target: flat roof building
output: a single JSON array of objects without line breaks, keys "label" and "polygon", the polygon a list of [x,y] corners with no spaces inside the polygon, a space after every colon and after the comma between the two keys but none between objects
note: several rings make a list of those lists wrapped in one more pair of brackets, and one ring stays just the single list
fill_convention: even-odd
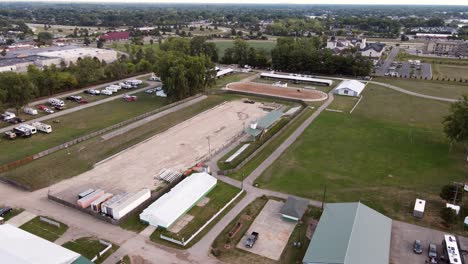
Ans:
[{"label": "flat roof building", "polygon": [[79,58],[83,58],[87,57],[96,58],[102,61],[109,63],[117,60],[117,52],[113,50],[102,49],[92,48],[77,48],[75,49],[71,49],[52,51],[43,52],[37,54],[40,56],[46,57],[59,58],[64,61],[67,65],[71,62],[76,62]]},{"label": "flat roof building", "polygon": [[328,86],[332,85],[333,81],[331,80],[322,79],[314,78],[306,76],[300,76],[296,74],[294,75],[290,75],[271,73],[261,73],[260,77],[262,78],[278,80],[287,81],[291,81],[297,83],[304,83],[322,85]]},{"label": "flat roof building", "polygon": [[303,264],[388,264],[389,262],[392,221],[391,219],[370,208],[359,202],[353,203],[334,203],[326,204],[323,212],[310,243],[303,260]]},{"label": "flat roof building", "polygon": [[339,95],[352,96],[358,97],[361,94],[365,87],[365,84],[359,81],[355,80],[344,80],[334,89],[334,93]]}]

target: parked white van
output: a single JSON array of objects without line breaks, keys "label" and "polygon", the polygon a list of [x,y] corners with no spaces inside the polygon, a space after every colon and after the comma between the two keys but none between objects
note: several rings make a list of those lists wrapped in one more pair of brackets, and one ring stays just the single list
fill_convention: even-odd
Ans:
[{"label": "parked white van", "polygon": [[16,115],[14,113],[10,112],[6,112],[8,111],[4,112],[4,114],[2,114],[2,116],[3,120],[7,121],[16,117]]},{"label": "parked white van", "polygon": [[33,126],[25,124],[21,124],[21,125],[17,127],[21,128],[26,129],[30,131],[31,134],[35,134],[37,133],[37,129]]},{"label": "parked white van", "polygon": [[115,84],[109,86],[107,87],[111,87],[117,89],[117,91],[121,90],[122,87],[118,85],[113,85]]},{"label": "parked white van", "polygon": [[109,86],[104,89],[107,90],[108,90],[114,93],[118,91],[117,88],[110,86]]},{"label": "parked white van", "polygon": [[114,93],[110,90],[101,90],[101,94],[106,95],[111,95]]},{"label": "parked white van", "polygon": [[37,115],[38,113],[39,112],[35,109],[28,107],[26,107],[23,109],[24,113],[31,115]]},{"label": "parked white van", "polygon": [[54,106],[63,106],[61,107],[65,106],[65,103],[61,100],[54,98],[50,98],[48,101],[48,103]]},{"label": "parked white van", "polygon": [[31,125],[35,127],[38,130],[45,133],[51,133],[52,131],[52,127],[50,125],[38,122],[33,122]]}]

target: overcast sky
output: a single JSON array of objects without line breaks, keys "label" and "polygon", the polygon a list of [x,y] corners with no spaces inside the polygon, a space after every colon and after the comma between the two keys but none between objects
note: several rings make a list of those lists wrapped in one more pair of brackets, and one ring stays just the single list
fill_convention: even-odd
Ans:
[{"label": "overcast sky", "polygon": [[[408,5],[468,5],[468,0],[446,0],[442,1],[438,0],[366,0],[297,0],[238,0],[234,1],[222,0],[198,0],[194,1],[180,0],[139,0],[135,1],[129,0],[102,0],[98,1],[94,0],[54,0],[53,2],[75,3],[80,2],[90,3],[93,2],[101,3],[108,2],[114,2],[129,3],[133,2],[156,3],[205,3],[222,3],[235,4],[248,3],[271,4],[365,4]],[[22,2],[47,2],[49,1],[31,0],[19,0]],[[13,2],[10,0],[0,0],[0,2]]]}]

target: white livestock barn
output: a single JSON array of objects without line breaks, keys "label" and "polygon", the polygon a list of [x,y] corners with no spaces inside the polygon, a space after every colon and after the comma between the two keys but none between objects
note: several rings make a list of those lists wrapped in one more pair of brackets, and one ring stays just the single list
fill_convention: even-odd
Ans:
[{"label": "white livestock barn", "polygon": [[365,84],[356,80],[346,80],[342,82],[334,89],[334,93],[339,95],[352,96],[356,97],[360,96],[361,92],[364,90]]}]

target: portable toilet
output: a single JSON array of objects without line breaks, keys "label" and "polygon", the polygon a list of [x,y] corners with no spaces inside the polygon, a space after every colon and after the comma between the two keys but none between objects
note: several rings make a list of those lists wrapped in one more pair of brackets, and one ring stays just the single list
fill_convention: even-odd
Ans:
[{"label": "portable toilet", "polygon": [[425,206],[426,201],[421,199],[419,199],[417,198],[415,202],[413,214],[413,216],[418,218],[422,218],[424,214]]}]

